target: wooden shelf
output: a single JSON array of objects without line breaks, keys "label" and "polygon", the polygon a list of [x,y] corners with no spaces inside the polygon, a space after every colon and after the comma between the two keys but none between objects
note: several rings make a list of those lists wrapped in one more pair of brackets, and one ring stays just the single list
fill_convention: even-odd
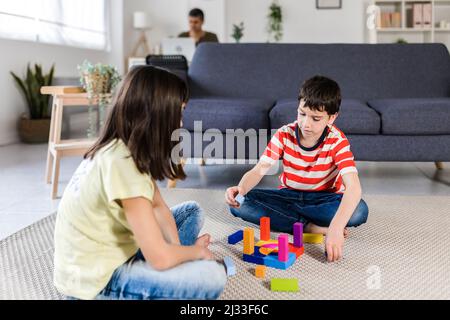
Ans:
[{"label": "wooden shelf", "polygon": [[84,89],[82,87],[76,86],[44,86],[40,89],[41,94],[49,95],[60,94],[72,94],[85,93]]},{"label": "wooden shelf", "polygon": [[413,32],[411,33],[418,32],[431,32],[432,30],[432,28],[377,28],[377,31],[382,32]]},{"label": "wooden shelf", "polygon": [[[450,49],[450,38],[447,38],[447,34],[450,34],[450,29],[439,28],[439,20],[445,20],[450,21],[450,17],[447,13],[450,8],[450,0],[372,0],[370,5],[375,5],[379,7],[380,12],[387,12],[391,13],[396,12],[400,13],[401,19],[401,26],[393,27],[376,27],[368,30],[368,43],[377,43],[381,42],[388,43],[390,42],[395,43],[398,37],[403,38],[407,41],[416,43],[420,42],[427,43],[432,43],[436,42],[436,37],[446,45]],[[408,27],[408,19],[407,15],[414,3],[427,3],[431,4],[432,15],[431,18],[431,24],[427,27]],[[381,17],[375,17],[378,23],[381,21]]]}]

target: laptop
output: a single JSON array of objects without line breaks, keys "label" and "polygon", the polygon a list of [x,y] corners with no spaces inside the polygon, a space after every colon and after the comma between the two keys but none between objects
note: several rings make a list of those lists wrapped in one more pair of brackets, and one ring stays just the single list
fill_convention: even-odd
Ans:
[{"label": "laptop", "polygon": [[167,55],[184,55],[188,62],[191,62],[196,48],[194,40],[190,38],[166,38],[162,40],[162,54]]}]

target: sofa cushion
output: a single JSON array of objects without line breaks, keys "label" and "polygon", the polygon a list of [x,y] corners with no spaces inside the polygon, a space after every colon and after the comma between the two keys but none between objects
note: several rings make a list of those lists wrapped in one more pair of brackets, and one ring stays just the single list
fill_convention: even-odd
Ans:
[{"label": "sofa cushion", "polygon": [[[339,115],[335,122],[336,126],[346,134],[380,134],[380,116],[364,102],[356,99],[343,99],[340,108]],[[271,111],[269,116],[270,120],[270,124],[272,129],[278,128],[297,119],[298,100],[294,99],[288,100],[280,100]]]},{"label": "sofa cushion", "polygon": [[399,99],[381,99],[368,101],[368,104],[380,114],[382,126],[381,131],[383,134],[404,135],[431,135],[450,134],[450,98],[421,98]]},{"label": "sofa cushion", "polygon": [[202,121],[202,131],[213,128],[219,129],[222,133],[227,129],[241,129],[246,130],[251,128],[258,129],[269,129],[269,123],[268,114],[275,102],[270,100],[260,99],[242,99],[220,98],[197,98],[199,99],[190,99],[183,114],[183,127],[190,131],[194,131],[194,121]]}]

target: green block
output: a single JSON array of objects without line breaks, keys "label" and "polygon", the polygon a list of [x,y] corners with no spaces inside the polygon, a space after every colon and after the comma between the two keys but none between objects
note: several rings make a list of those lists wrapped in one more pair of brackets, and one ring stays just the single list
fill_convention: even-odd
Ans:
[{"label": "green block", "polygon": [[281,278],[272,278],[271,281],[271,291],[290,291],[295,292],[299,291],[298,284],[298,279],[293,279],[285,278],[287,279]]}]

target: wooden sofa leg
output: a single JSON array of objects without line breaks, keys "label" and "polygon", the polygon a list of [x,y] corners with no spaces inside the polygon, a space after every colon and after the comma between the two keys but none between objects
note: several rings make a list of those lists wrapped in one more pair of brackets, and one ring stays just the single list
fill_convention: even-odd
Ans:
[{"label": "wooden sofa leg", "polygon": [[[168,180],[167,184],[167,188],[175,188],[177,184],[177,179],[173,179],[175,180]],[[180,160],[182,167],[183,165],[183,168],[186,163],[186,159],[182,158],[181,161]]]},{"label": "wooden sofa leg", "polygon": [[199,165],[201,166],[205,166],[206,163],[204,158],[203,157],[200,161]]},{"label": "wooden sofa leg", "polygon": [[435,162],[435,165],[438,170],[440,170],[444,169],[444,165],[443,162]]}]

